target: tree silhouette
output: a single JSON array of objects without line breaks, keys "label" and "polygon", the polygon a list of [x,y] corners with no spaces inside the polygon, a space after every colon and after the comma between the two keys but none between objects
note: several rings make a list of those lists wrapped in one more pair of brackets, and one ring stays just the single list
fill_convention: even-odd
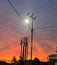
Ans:
[{"label": "tree silhouette", "polygon": [[13,57],[11,62],[12,64],[13,65],[17,65],[17,62],[16,57]]}]

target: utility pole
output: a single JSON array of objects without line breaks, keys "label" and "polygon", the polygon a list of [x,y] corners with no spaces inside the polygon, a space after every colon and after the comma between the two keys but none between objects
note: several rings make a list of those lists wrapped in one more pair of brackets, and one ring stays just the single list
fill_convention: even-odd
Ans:
[{"label": "utility pole", "polygon": [[28,38],[27,37],[23,37],[22,39],[21,37],[21,43],[20,41],[21,49],[21,53],[20,57],[24,59],[22,60],[27,60],[28,58]]},{"label": "utility pole", "polygon": [[56,48],[56,55],[57,53],[57,46]]},{"label": "utility pole", "polygon": [[33,22],[35,21],[32,21],[36,19],[36,16],[35,18],[33,12],[32,14],[28,14],[28,15],[31,19],[31,30],[30,28],[31,32],[31,60],[32,60],[33,48],[33,30],[34,32],[33,26]]}]

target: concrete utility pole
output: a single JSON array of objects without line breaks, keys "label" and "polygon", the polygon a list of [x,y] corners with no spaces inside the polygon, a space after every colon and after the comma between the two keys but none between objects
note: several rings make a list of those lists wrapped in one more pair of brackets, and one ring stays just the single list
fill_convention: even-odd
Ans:
[{"label": "concrete utility pole", "polygon": [[31,60],[32,60],[33,48],[33,30],[34,32],[33,25],[33,21],[34,23],[33,19],[34,20],[37,18],[33,16],[35,15],[32,13],[33,14],[28,14],[29,18],[30,17],[32,21],[31,25],[31,30],[30,28],[31,32]]}]

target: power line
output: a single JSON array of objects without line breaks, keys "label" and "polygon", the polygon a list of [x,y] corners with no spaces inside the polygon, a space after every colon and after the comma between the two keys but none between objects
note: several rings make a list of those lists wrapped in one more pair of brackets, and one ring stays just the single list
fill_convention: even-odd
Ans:
[{"label": "power line", "polygon": [[[11,25],[9,26],[11,28],[7,28],[9,27],[7,26],[3,24],[2,26],[0,23],[1,28],[2,28],[6,31],[7,29],[7,33],[11,33],[13,31],[11,29],[15,28],[18,24],[16,23],[15,25]],[[14,32],[15,32],[15,31],[14,30]],[[17,33],[17,32],[16,31],[16,33]]]},{"label": "power line", "polygon": [[7,45],[2,48],[0,48],[0,52],[2,50],[6,50],[4,49],[9,48],[9,46],[13,47],[17,47],[17,45],[11,46],[14,44],[9,44]]},{"label": "power line", "polygon": [[57,25],[53,26],[51,26],[40,28],[38,29],[44,29],[53,28],[57,27]]},{"label": "power line", "polygon": [[54,8],[46,10],[48,11],[43,11],[42,15],[40,12],[39,15],[36,17],[43,16],[43,13],[45,15],[49,13],[47,12],[51,12],[56,9],[57,9],[57,7]]},{"label": "power line", "polygon": [[[17,14],[19,16],[21,17],[19,18],[22,18],[23,19],[19,14],[14,7],[9,0],[8,1],[9,3],[14,10]],[[54,1],[55,0],[51,0],[53,1],[50,1],[50,3]],[[49,7],[49,6],[48,5],[48,7]],[[41,8],[40,7],[40,9],[41,9]]]},{"label": "power line", "polygon": [[[35,28],[37,29],[41,29],[39,30],[43,29],[54,28],[56,28],[57,26],[57,25],[53,26],[49,26],[40,28]],[[7,29],[8,33],[13,32],[8,30]],[[7,27],[5,28],[6,27],[2,27],[6,30],[6,28],[9,28]],[[11,26],[9,27],[13,28],[16,26],[11,27]],[[16,25],[17,25],[17,24],[16,23]]]},{"label": "power line", "polygon": [[[41,16],[43,16],[49,13],[47,13],[52,11],[53,12],[55,9],[57,9],[57,7],[55,7],[55,5],[57,5],[57,2],[53,3],[54,4],[54,6],[51,4],[53,6],[53,8],[50,7],[50,5],[46,7],[45,6],[43,10],[39,10],[40,13],[38,15],[37,17],[39,17],[41,19]],[[54,14],[51,14],[52,17],[53,15],[57,15],[55,12]],[[45,12],[44,9],[47,9],[47,11]],[[47,9],[47,8],[51,8],[51,9]],[[42,15],[41,12],[43,12]],[[40,8],[40,9],[42,9]],[[54,1],[54,0],[53,0]],[[50,3],[51,3],[51,2]],[[49,15],[50,15],[50,14]],[[45,17],[46,18],[46,17]]]},{"label": "power line", "polygon": [[[50,1],[50,3],[49,3],[50,5],[46,7],[40,8],[40,9],[39,8],[37,12],[38,12],[38,16],[36,17],[43,16],[43,14],[45,15],[45,14],[48,14],[48,12],[50,12],[50,9],[48,11],[45,12],[45,11],[47,8],[49,8],[54,5],[53,4],[55,5],[57,5],[57,2],[53,3],[54,0],[52,0],[52,2]],[[57,9],[57,7],[55,7],[54,9],[52,8],[51,11],[53,11],[54,9]],[[53,3],[53,4],[50,4],[50,3]],[[41,12],[44,12],[41,14]],[[46,6],[46,5],[45,5]]]},{"label": "power line", "polygon": [[39,30],[44,29],[55,28],[57,27],[57,25],[53,26],[50,26],[38,28],[34,28],[37,29],[41,29]]},{"label": "power line", "polygon": [[[56,34],[51,31],[57,31],[57,29],[49,29],[51,30],[47,29],[49,30],[43,30],[45,31],[42,30],[38,31],[40,30],[35,31],[36,37],[37,35],[46,34],[50,34],[48,33]],[[57,32],[56,33],[57,35]]]},{"label": "power line", "polygon": [[[57,27],[57,25],[53,26],[46,26],[48,27],[37,28],[38,29],[43,30],[44,29],[48,29],[52,28],[52,29]],[[11,31],[10,30],[10,32],[11,32]],[[6,47],[5,46],[5,48],[6,48]]]},{"label": "power line", "polygon": [[[11,6],[20,18],[22,19],[22,17],[20,15],[13,6],[10,2],[9,0],[7,1],[9,2]],[[50,27],[39,28],[42,29],[52,28],[54,27],[48,26]],[[56,27],[56,26],[55,25],[55,27]],[[10,32],[11,32],[11,31],[10,30]]]},{"label": "power line", "polygon": [[13,9],[21,20],[23,20],[23,19],[19,13],[18,13],[16,9],[9,0],[8,1],[8,2]]},{"label": "power line", "polygon": [[[56,28],[57,26],[57,25],[53,26],[49,26],[40,28],[36,28],[37,31],[38,29],[41,30],[53,28]],[[8,30],[7,31],[8,33],[13,32]],[[4,26],[5,30],[6,30],[6,28],[7,28],[8,28],[7,26],[5,29],[5,27]],[[14,26],[13,27],[14,29]]]},{"label": "power line", "polygon": [[50,1],[44,4],[38,8],[37,9],[37,10],[35,9],[33,9],[37,11],[38,10],[40,12],[41,11],[43,11],[40,9],[46,8],[46,5],[49,5],[55,1],[56,0],[50,0]]},{"label": "power line", "polygon": [[[46,9],[49,8],[54,4],[57,3],[57,2],[53,3],[55,1],[53,0],[49,3],[50,4],[46,6],[45,4],[45,7],[42,7],[37,10],[37,12],[41,13],[42,12]],[[53,4],[51,4],[52,2]]]}]

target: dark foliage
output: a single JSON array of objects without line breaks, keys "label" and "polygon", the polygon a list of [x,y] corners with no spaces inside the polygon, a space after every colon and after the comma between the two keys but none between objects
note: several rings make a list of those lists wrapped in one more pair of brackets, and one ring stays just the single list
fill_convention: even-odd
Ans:
[{"label": "dark foliage", "polygon": [[0,61],[0,65],[11,65],[11,64],[4,61]]},{"label": "dark foliage", "polygon": [[17,61],[16,60],[15,58],[12,59],[15,59],[13,63],[8,63],[4,61],[0,61],[0,65],[50,65],[50,62],[42,62],[37,58],[36,58],[33,60],[25,60],[21,59]]}]

